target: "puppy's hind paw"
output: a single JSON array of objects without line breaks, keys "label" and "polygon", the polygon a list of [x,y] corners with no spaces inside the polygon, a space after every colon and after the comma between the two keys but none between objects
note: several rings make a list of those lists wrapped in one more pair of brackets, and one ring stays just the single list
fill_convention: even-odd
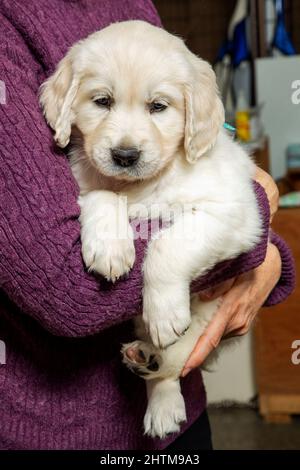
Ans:
[{"label": "puppy's hind paw", "polygon": [[177,392],[173,393],[171,392],[167,394],[157,394],[154,399],[150,399],[144,419],[144,426],[145,434],[153,438],[158,437],[162,439],[166,438],[170,434],[179,432],[180,428],[180,424],[186,421],[186,413],[184,400],[182,394]]},{"label": "puppy's hind paw", "polygon": [[146,379],[152,379],[153,377],[158,375],[161,363],[161,357],[158,351],[154,346],[143,341],[138,341],[138,340],[131,343],[125,344],[123,346],[121,352],[123,356],[123,362],[131,371],[140,376]]}]

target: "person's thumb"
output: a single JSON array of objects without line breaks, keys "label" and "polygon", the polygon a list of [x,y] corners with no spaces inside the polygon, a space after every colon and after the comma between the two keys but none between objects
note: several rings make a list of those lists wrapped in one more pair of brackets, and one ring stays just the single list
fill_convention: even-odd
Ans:
[{"label": "person's thumb", "polygon": [[226,326],[227,322],[226,318],[222,318],[222,315],[218,315],[218,311],[215,316],[202,335],[198,340],[191,354],[186,363],[182,372],[182,377],[186,376],[192,369],[200,366],[212,351],[216,349],[220,342],[224,333]]}]

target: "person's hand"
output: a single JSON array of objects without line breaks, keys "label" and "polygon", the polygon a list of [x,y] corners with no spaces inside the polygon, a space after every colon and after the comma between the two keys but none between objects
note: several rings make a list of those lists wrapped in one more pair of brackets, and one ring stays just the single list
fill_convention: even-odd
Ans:
[{"label": "person's hand", "polygon": [[271,176],[263,170],[257,166],[256,170],[255,179],[264,189],[267,195],[270,207],[270,224],[274,216],[278,209],[279,199],[279,191],[277,186],[275,182]]},{"label": "person's hand", "polygon": [[278,281],[281,274],[281,258],[278,250],[274,245],[269,244],[267,250],[265,261],[257,268],[221,285],[212,290],[199,294],[201,300],[210,300],[222,296],[221,304],[212,320],[203,334],[199,339],[184,367],[181,375],[184,377],[194,368],[200,366],[206,358],[218,345],[222,338],[227,338],[231,336],[242,335],[248,332],[250,326],[259,310]]}]

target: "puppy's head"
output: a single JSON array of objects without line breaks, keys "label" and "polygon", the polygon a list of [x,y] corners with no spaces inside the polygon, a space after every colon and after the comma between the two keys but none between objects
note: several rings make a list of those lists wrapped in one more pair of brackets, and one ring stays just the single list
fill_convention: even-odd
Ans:
[{"label": "puppy's head", "polygon": [[128,180],[151,178],[157,174],[172,161],[177,150],[183,145],[187,160],[192,164],[213,146],[224,119],[223,107],[219,98],[214,73],[209,64],[198,58],[187,49],[182,40],[161,29],[141,21],[130,21],[114,24],[94,34],[73,46],[58,66],[55,72],[42,86],[40,99],[48,122],[55,132],[55,139],[60,147],[68,145],[73,128],[77,130],[83,140],[85,156],[98,171],[107,176]]}]

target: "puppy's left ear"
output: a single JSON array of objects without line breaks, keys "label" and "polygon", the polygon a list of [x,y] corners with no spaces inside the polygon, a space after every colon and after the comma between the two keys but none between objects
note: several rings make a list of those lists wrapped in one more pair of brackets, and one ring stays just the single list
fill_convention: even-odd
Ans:
[{"label": "puppy's left ear", "polygon": [[210,65],[193,54],[189,52],[189,61],[191,65],[191,78],[185,85],[185,97],[186,119],[184,145],[187,159],[190,163],[194,163],[214,145],[220,129],[224,122],[224,108],[220,98],[217,86],[215,73]]}]

